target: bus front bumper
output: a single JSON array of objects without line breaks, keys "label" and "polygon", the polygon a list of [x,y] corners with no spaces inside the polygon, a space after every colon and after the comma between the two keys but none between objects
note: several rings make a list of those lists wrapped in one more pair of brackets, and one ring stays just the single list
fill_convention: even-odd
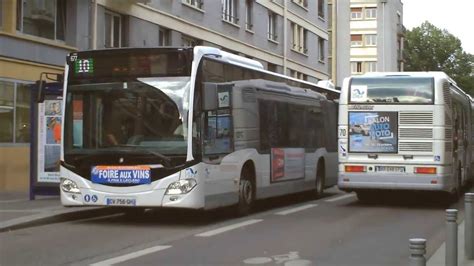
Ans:
[{"label": "bus front bumper", "polygon": [[426,191],[441,191],[452,192],[455,188],[455,184],[450,175],[438,174],[431,175],[431,174],[408,175],[395,173],[396,174],[386,173],[382,174],[378,173],[339,173],[338,178],[338,188],[344,191],[351,191],[371,189],[378,190],[403,190]]},{"label": "bus front bumper", "polygon": [[204,208],[204,200],[202,194],[200,191],[202,186],[198,184],[189,192],[185,194],[173,195],[166,195],[165,193],[166,189],[157,189],[139,192],[120,193],[120,192],[101,191],[91,188],[80,188],[80,193],[70,193],[61,191],[61,203],[65,206],[108,206],[131,207],[154,207],[200,209]]}]

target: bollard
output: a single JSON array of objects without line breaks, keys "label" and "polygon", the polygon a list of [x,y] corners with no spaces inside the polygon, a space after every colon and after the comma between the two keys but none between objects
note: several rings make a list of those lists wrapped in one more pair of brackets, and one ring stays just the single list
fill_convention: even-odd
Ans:
[{"label": "bollard", "polygon": [[409,259],[409,266],[425,266],[426,264],[426,259],[424,255],[425,255],[426,251],[426,241],[425,239],[417,238],[412,238],[414,239],[409,239],[409,250],[410,254]]},{"label": "bollard", "polygon": [[466,193],[465,196],[465,254],[466,258],[470,260],[474,259],[474,204],[474,193]]},{"label": "bollard", "polygon": [[457,214],[458,210],[454,209],[447,209],[446,212],[446,258],[445,262],[446,262],[445,266],[457,266],[458,255],[457,244],[457,232],[458,234],[457,225]]}]

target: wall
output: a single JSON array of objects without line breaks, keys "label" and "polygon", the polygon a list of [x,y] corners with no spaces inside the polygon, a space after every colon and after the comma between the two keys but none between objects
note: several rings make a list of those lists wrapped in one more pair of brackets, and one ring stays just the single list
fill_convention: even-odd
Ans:
[{"label": "wall", "polygon": [[337,77],[336,86],[338,87],[342,86],[343,79],[351,75],[350,62],[350,5],[349,1],[337,1],[337,28],[336,32],[337,46],[337,67],[336,65]]},{"label": "wall", "polygon": [[0,191],[18,191],[27,192],[29,187],[29,145],[21,145],[23,146],[0,147]]}]

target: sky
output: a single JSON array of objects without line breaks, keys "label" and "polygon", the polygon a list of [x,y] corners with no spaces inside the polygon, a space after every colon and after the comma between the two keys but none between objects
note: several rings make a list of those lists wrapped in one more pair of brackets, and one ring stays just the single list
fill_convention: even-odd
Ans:
[{"label": "sky", "polygon": [[445,29],[452,34],[461,40],[464,51],[474,54],[474,0],[402,0],[403,6],[403,23],[406,28],[411,30],[414,27],[420,26],[426,20],[440,29]]}]

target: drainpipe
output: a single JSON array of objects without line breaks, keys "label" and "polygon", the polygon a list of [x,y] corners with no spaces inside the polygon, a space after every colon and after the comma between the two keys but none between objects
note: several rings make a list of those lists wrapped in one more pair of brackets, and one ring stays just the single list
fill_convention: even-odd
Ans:
[{"label": "drainpipe", "polygon": [[333,0],[332,3],[332,37],[331,35],[332,41],[332,70],[331,68],[333,83],[336,87],[337,85],[337,8],[338,8],[337,4],[337,0]]},{"label": "drainpipe", "polygon": [[283,30],[284,28],[283,35],[283,74],[286,75],[287,75],[287,37],[288,39],[287,32],[287,18],[288,16],[287,11],[288,13],[287,5],[287,1],[285,0],[283,2],[284,9],[283,24]]},{"label": "drainpipe", "polygon": [[89,40],[89,49],[93,50],[97,49],[97,4],[96,0],[91,0],[90,13],[90,22],[89,33],[90,31]]},{"label": "drainpipe", "polygon": [[382,3],[382,13],[383,11],[382,18],[382,71],[385,72],[385,36],[385,7],[386,1],[381,1]]}]

